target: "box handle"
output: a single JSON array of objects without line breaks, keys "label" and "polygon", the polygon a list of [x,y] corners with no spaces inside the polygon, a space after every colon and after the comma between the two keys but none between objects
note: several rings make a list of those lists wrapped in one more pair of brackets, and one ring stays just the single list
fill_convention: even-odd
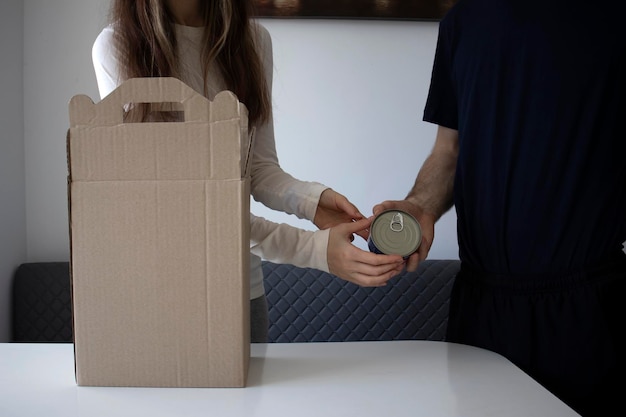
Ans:
[{"label": "box handle", "polygon": [[178,79],[171,77],[149,77],[147,78],[133,78],[126,81],[98,103],[94,104],[90,98],[84,95],[78,95],[73,97],[70,102],[70,126],[85,125],[116,125],[124,122],[125,110],[129,103],[180,103],[180,107],[175,110],[184,112],[184,120],[188,122],[193,121],[209,122],[239,118],[243,118],[247,124],[247,111],[244,105],[239,102],[235,94],[229,91],[222,91],[215,96],[213,103],[219,102],[220,106],[211,106],[212,102]]}]

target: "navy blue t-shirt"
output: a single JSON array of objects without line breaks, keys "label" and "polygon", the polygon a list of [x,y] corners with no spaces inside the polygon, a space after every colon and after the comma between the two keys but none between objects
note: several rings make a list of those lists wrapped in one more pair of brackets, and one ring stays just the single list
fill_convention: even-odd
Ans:
[{"label": "navy blue t-shirt", "polygon": [[626,234],[626,24],[617,0],[599,3],[577,0],[460,0],[441,21],[430,89],[423,120],[458,130],[460,148],[455,181],[454,200],[457,212],[460,258],[470,266],[490,273],[516,274],[566,273],[599,263],[621,250]]}]

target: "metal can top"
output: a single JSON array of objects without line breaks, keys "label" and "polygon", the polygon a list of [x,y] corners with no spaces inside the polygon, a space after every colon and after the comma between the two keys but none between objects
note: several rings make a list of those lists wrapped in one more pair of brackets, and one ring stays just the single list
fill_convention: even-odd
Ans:
[{"label": "metal can top", "polygon": [[422,235],[421,228],[417,220],[413,216],[406,212],[398,210],[388,210],[381,213],[374,219],[370,228],[370,238],[372,242],[379,251],[385,254],[395,254],[407,257],[417,250],[421,242]]}]

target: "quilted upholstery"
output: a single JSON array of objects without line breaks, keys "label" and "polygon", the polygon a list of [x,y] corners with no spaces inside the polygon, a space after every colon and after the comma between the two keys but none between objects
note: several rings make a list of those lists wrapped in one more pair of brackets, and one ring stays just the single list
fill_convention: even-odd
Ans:
[{"label": "quilted upholstery", "polygon": [[[376,340],[422,339],[443,340],[447,323],[448,303],[451,286],[460,265],[457,260],[428,260],[421,263],[418,271],[401,275],[393,279],[387,286],[378,288],[362,288],[321,271],[268,262],[263,263],[270,321],[269,337],[271,342]],[[13,287],[13,342],[72,342],[72,328],[69,266],[68,262],[22,263],[15,273]]]},{"label": "quilted upholstery", "polygon": [[13,340],[28,342],[68,342],[72,340],[71,310],[70,281],[69,276],[69,262],[52,262],[50,263],[26,263],[19,266],[14,275],[13,288]]},{"label": "quilted upholstery", "polygon": [[339,341],[372,340],[405,340],[410,339],[443,340],[447,324],[449,297],[453,281],[460,267],[460,260],[428,260],[421,263],[417,271],[412,273],[406,272],[390,281],[385,287],[363,288],[317,270],[269,263],[264,264],[265,280],[270,320],[269,339],[274,342]]}]

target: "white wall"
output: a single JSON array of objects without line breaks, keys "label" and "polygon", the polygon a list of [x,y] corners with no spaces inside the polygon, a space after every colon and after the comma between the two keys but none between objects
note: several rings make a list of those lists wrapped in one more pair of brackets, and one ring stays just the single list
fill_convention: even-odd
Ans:
[{"label": "white wall", "polygon": [[26,255],[25,212],[24,150],[23,139],[23,98],[22,55],[23,33],[23,9],[21,0],[5,0],[0,5],[0,66],[0,89],[2,96],[0,103],[0,268],[0,342],[10,341],[11,293],[11,279],[16,266],[24,262]]},{"label": "white wall", "polygon": [[69,126],[68,113],[68,103],[73,94],[84,93],[97,100],[97,87],[91,64],[91,44],[106,21],[108,2],[100,0],[25,0],[24,6],[24,141],[26,156],[26,190],[27,252],[29,261],[61,261],[69,259],[67,208],[67,195],[66,132]]},{"label": "white wall", "polygon": [[[418,170],[434,143],[435,127],[421,121],[430,78],[437,33],[437,22],[309,20],[262,20],[273,36],[275,62],[274,93],[276,138],[279,158],[285,170],[298,178],[323,182],[344,194],[368,216],[372,207],[383,200],[403,198],[412,186]],[[456,238],[456,216],[451,210],[438,224],[430,258],[458,258]],[[276,221],[283,221],[312,229],[309,222],[269,210],[257,203],[253,203],[253,212]],[[365,249],[365,242],[358,238],[354,243]]]},{"label": "white wall", "polygon": [[[438,24],[430,22],[285,20],[265,19],[264,23],[273,35],[275,58],[275,118],[278,154],[284,169],[298,178],[323,182],[348,196],[364,213],[369,214],[373,205],[384,199],[404,197],[412,184],[418,169],[433,144],[434,127],[420,121],[428,84]],[[83,93],[97,100],[98,96],[90,58],[91,43],[105,23],[108,3],[97,0],[25,0],[25,127],[28,260],[68,260],[65,133],[68,126],[67,103],[72,94]],[[457,258],[454,215],[449,213],[440,223],[431,257]],[[254,212],[269,218],[311,228],[310,224],[280,213],[274,213],[253,203]]]}]

